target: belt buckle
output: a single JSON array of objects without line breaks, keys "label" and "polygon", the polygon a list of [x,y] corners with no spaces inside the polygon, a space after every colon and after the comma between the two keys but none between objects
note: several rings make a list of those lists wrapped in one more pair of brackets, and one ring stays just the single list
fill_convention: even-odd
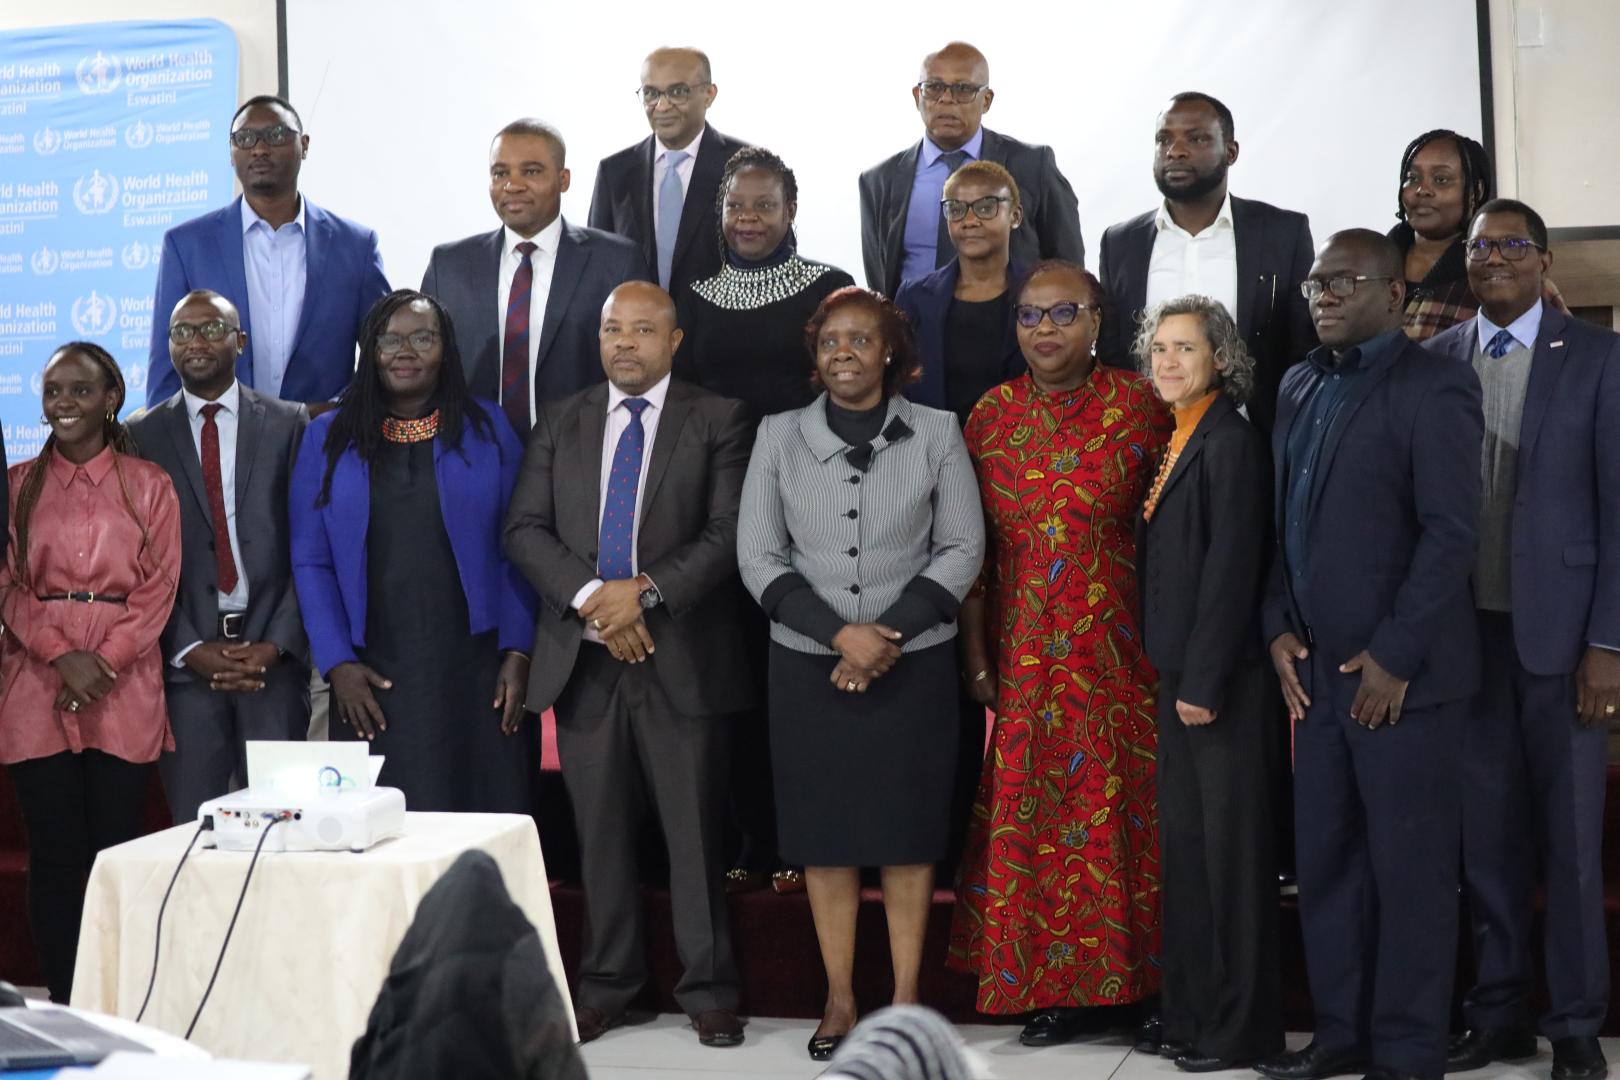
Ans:
[{"label": "belt buckle", "polygon": [[245,621],[245,613],[232,612],[234,613],[222,613],[220,617],[220,628],[221,634],[225,639],[233,640],[241,638],[243,631],[243,625]]}]

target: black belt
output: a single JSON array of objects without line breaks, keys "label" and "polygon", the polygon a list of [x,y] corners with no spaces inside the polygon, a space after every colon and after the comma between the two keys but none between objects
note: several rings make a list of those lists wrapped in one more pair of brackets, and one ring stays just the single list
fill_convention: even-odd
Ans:
[{"label": "black belt", "polygon": [[68,601],[90,603],[99,603],[120,604],[128,602],[126,596],[116,595],[98,594],[92,591],[81,591],[37,596],[39,601]]},{"label": "black belt", "polygon": [[231,612],[229,613],[220,613],[218,619],[218,634],[221,639],[230,640],[236,640],[242,638],[245,627],[245,612]]}]

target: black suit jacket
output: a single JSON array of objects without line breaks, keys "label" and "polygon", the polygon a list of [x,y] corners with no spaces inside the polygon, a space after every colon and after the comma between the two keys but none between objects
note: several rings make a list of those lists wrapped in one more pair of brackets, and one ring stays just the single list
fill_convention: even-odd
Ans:
[{"label": "black suit jacket", "polygon": [[[634,245],[619,237],[564,221],[542,325],[533,391],[539,403],[563,398],[604,379],[598,340],[601,308],[614,288],[628,280],[647,280]],[[504,243],[504,228],[435,247],[424,275],[421,291],[437,297],[450,312],[467,381],[474,395],[498,402],[501,370],[499,272]]]},{"label": "black suit jacket", "polygon": [[[757,698],[751,679],[738,677],[745,648],[742,614],[747,602],[737,571],[736,540],[739,505],[754,434],[743,404],[672,379],[645,473],[637,541],[637,567],[654,580],[664,601],[644,616],[657,650],[648,660],[676,709],[689,716],[724,714],[751,708]],[[537,712],[551,707],[566,685],[581,647],[584,624],[570,603],[583,586],[597,576],[601,463],[608,391],[605,382],[564,400],[543,405],[510,503],[505,530],[505,551],[542,597],[526,706]]]},{"label": "black suit jacket", "polygon": [[[1046,258],[1063,258],[1083,265],[1084,247],[1075,192],[1058,168],[1050,146],[1028,144],[984,128],[980,159],[997,162],[1007,168],[1017,183],[1024,216],[1022,225],[1012,233],[1011,260],[1027,266]],[[899,289],[904,253],[904,231],[922,141],[862,173],[859,179],[863,258],[868,286],[893,298]]]},{"label": "black suit jacket", "polygon": [[[292,579],[288,514],[288,489],[293,462],[309,418],[303,405],[272,398],[241,385],[234,486],[237,534],[249,595],[243,638],[274,643],[299,664],[307,659],[308,644]],[[170,476],[179,498],[181,530],[181,571],[175,605],[161,637],[166,681],[187,681],[197,678],[188,668],[176,668],[169,662],[182,647],[218,639],[218,578],[212,522],[201,465],[182,394],[177,393],[129,423],[141,457],[162,467]]]},{"label": "black suit jacket", "polygon": [[[1416,708],[1462,699],[1478,690],[1480,663],[1476,619],[1469,581],[1475,562],[1481,499],[1482,406],[1480,385],[1471,367],[1425,351],[1401,334],[1365,371],[1342,405],[1324,446],[1308,498],[1309,534],[1303,574],[1311,610],[1303,610],[1291,589],[1281,543],[1271,571],[1263,611],[1265,642],[1291,630],[1335,666],[1366,649],[1384,669],[1409,683],[1404,706]],[[1276,533],[1284,537],[1288,437],[1295,418],[1325,376],[1313,363],[1294,366],[1284,377],[1273,440]]]},{"label": "black suit jacket", "polygon": [[[718,272],[723,261],[716,206],[718,187],[726,163],[735,152],[751,145],[708,126],[703,133],[683,207],[672,263],[669,293],[678,299],[687,287]],[[654,225],[652,178],[657,145],[654,135],[600,161],[588,216],[589,226],[624,236],[640,247],[644,280],[657,281],[656,235]]]},{"label": "black suit jacket", "polygon": [[1157,670],[1180,675],[1179,699],[1217,712],[1239,661],[1264,658],[1259,628],[1261,590],[1270,550],[1271,458],[1264,436],[1244,418],[1230,398],[1221,393],[1213,401],[1188,440],[1165,483],[1151,519],[1137,518],[1137,544],[1144,648]]},{"label": "black suit jacket", "polygon": [[[1314,250],[1308,219],[1304,214],[1233,196],[1231,200],[1237,251],[1237,311],[1232,313],[1256,366],[1255,388],[1248,402],[1248,413],[1266,433],[1273,429],[1277,396],[1284,372],[1316,345],[1317,339],[1300,286],[1313,262]],[[1155,209],[1105,230],[1101,246],[1099,276],[1108,294],[1097,352],[1109,364],[1135,371],[1139,365],[1130,351],[1145,304],[1150,259],[1157,234]]]}]

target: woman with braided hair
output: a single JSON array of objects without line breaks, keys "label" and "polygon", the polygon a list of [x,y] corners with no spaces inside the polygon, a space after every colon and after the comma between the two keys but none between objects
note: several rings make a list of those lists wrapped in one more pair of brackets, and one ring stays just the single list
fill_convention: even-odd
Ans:
[{"label": "woman with braided hair", "polygon": [[28,893],[30,921],[52,1001],[66,1003],[70,994],[86,880],[98,851],[137,836],[152,764],[172,743],[165,710],[159,640],[175,598],[181,558],[177,498],[166,471],[133,455],[133,443],[117,415],[126,398],[126,385],[116,361],[97,344],[73,341],[55,350],[44,370],[42,399],[49,436],[37,458],[9,469],[11,546],[0,576],[0,615],[7,632],[0,646],[0,762],[6,765],[21,804],[29,848]]},{"label": "woman with braided hair", "polygon": [[1407,288],[1403,329],[1411,339],[1422,342],[1455,324],[1473,317],[1479,305],[1467,282],[1463,243],[1475,210],[1493,195],[1493,165],[1481,143],[1448,129],[1434,129],[1411,140],[1401,158],[1397,211],[1398,224],[1388,233],[1404,254]]}]

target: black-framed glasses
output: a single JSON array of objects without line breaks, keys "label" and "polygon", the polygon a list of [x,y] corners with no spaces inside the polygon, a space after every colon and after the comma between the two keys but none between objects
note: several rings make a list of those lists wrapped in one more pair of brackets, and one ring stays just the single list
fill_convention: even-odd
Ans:
[{"label": "black-framed glasses", "polygon": [[1533,251],[1545,251],[1544,247],[1526,238],[1510,238],[1501,239],[1479,238],[1468,240],[1465,244],[1465,252],[1468,260],[1475,262],[1484,262],[1490,257],[1491,249],[1495,248],[1507,262],[1518,262],[1523,260]]},{"label": "black-framed glasses", "polygon": [[270,147],[279,147],[285,145],[302,134],[296,129],[283,124],[276,124],[258,129],[243,127],[231,133],[230,138],[232,145],[239,149],[250,150],[261,140]]},{"label": "black-framed glasses", "polygon": [[377,350],[380,355],[393,355],[401,351],[407,342],[415,352],[420,353],[429,350],[441,340],[442,335],[438,331],[423,329],[404,335],[393,333],[382,333],[377,339]]},{"label": "black-framed glasses", "polygon": [[1002,203],[1012,203],[1010,196],[985,196],[969,202],[957,199],[947,198],[941,200],[942,213],[947,221],[958,222],[964,219],[970,209],[976,218],[982,221],[992,220],[997,216]]},{"label": "black-framed glasses", "polygon": [[1045,308],[1033,305],[1021,304],[1016,306],[1015,311],[1016,320],[1019,326],[1028,329],[1033,329],[1039,326],[1044,318],[1049,318],[1055,327],[1066,327],[1074,323],[1082,310],[1096,311],[1100,310],[1098,305],[1069,302],[1064,302]]},{"label": "black-framed glasses", "polygon": [[694,84],[678,83],[662,89],[649,85],[643,85],[636,90],[637,95],[644,105],[652,107],[662,98],[667,97],[673,105],[683,105],[691,96],[695,90],[712,85],[708,82],[699,82]]},{"label": "black-framed glasses", "polygon": [[1336,297],[1343,299],[1353,295],[1359,283],[1370,281],[1388,281],[1393,279],[1386,275],[1339,275],[1325,281],[1309,278],[1300,283],[1300,291],[1307,300],[1314,301],[1320,298],[1324,292],[1330,292]]},{"label": "black-framed glasses", "polygon": [[237,329],[224,321],[216,319],[199,324],[177,323],[171,325],[168,332],[169,338],[173,343],[181,345],[187,344],[199,335],[207,342],[218,342]]},{"label": "black-framed glasses", "polygon": [[916,89],[920,91],[924,99],[932,103],[937,103],[948,99],[955,103],[967,103],[972,101],[985,89],[985,85],[963,82],[951,83],[935,80],[929,80],[917,84]]}]

